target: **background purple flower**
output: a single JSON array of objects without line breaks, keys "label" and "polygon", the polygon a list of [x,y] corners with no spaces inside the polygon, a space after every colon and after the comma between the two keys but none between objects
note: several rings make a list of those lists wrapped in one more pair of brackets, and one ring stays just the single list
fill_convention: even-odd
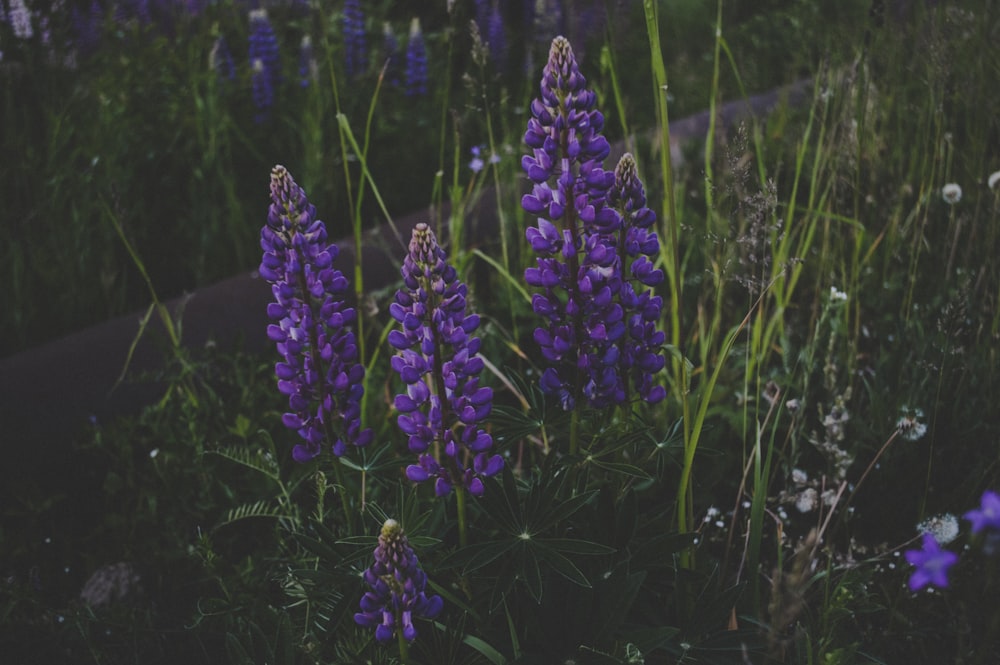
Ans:
[{"label": "background purple flower", "polygon": [[235,80],[236,75],[234,59],[226,41],[223,36],[219,36],[213,45],[209,58],[210,62],[210,66],[217,74],[221,80],[231,82]]},{"label": "background purple flower", "polygon": [[343,30],[345,49],[345,69],[348,76],[353,77],[364,73],[367,68],[367,43],[364,22],[364,15],[361,8],[360,0],[346,0],[344,7],[343,22]]},{"label": "background purple flower", "polygon": [[478,354],[480,339],[471,335],[479,325],[479,315],[466,313],[467,288],[457,277],[455,269],[446,263],[446,256],[427,224],[420,223],[413,230],[409,250],[402,269],[404,286],[398,290],[390,309],[391,315],[402,327],[389,333],[388,340],[399,352],[390,362],[406,386],[406,392],[395,397],[395,406],[400,413],[397,424],[408,437],[409,451],[419,455],[419,463],[407,468],[407,476],[416,483],[435,478],[435,490],[438,496],[448,495],[455,486],[463,487],[477,497],[485,491],[481,478],[496,475],[504,464],[500,455],[489,456],[494,440],[479,425],[492,409],[492,389],[479,386],[478,377],[485,364]]},{"label": "background purple flower", "polygon": [[911,590],[916,591],[928,585],[932,585],[945,589],[949,583],[947,576],[948,569],[957,562],[959,556],[948,550],[942,550],[932,534],[924,533],[922,540],[922,549],[909,550],[904,553],[907,561],[917,569],[912,573],[908,583]]},{"label": "background purple flower", "polygon": [[258,112],[255,118],[256,122],[263,122],[268,118],[273,105],[275,88],[280,78],[279,49],[277,39],[265,9],[257,9],[250,12],[249,62],[251,67],[252,97]]},{"label": "background purple flower", "polygon": [[376,640],[387,643],[400,630],[406,642],[412,642],[418,634],[413,624],[413,617],[433,619],[441,612],[443,605],[442,597],[435,595],[428,597],[425,591],[427,579],[401,527],[395,520],[388,519],[382,527],[374,554],[374,563],[364,572],[364,579],[371,589],[363,595],[360,603],[361,611],[353,616],[358,625],[376,628]]},{"label": "background purple flower", "polygon": [[406,53],[405,84],[405,94],[409,97],[426,96],[428,81],[426,48],[420,25],[420,18],[412,18]]},{"label": "background purple flower", "polygon": [[985,529],[989,529],[995,531],[1000,532],[1000,495],[991,490],[986,490],[982,496],[980,508],[971,510],[964,514],[964,518],[972,523],[972,533],[976,534]]},{"label": "background purple flower", "polygon": [[339,248],[328,240],[324,223],[316,218],[315,209],[284,167],[277,165],[271,171],[271,202],[266,223],[261,232],[262,261],[259,268],[260,276],[271,284],[275,300],[267,309],[268,317],[275,322],[266,331],[284,360],[275,365],[279,392],[288,396],[290,410],[281,418],[286,427],[296,430],[304,442],[294,447],[293,458],[302,463],[318,455],[324,442],[332,446],[333,453],[339,457],[345,452],[347,443],[361,447],[372,441],[372,430],[360,428],[360,403],[363,393],[364,367],[358,362],[358,351],[353,332],[349,328],[356,318],[355,310],[345,306],[344,297],[348,290],[347,279],[332,265]]}]

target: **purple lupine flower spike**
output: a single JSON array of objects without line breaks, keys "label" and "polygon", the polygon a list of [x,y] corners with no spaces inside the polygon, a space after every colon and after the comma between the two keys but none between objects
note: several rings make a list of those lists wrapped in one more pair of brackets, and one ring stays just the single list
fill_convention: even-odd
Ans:
[{"label": "purple lupine flower spike", "polygon": [[234,59],[230,50],[224,37],[220,35],[215,41],[209,55],[210,68],[217,73],[220,80],[231,82],[235,80],[236,75]]},{"label": "purple lupine flower spike", "polygon": [[538,215],[536,227],[527,228],[526,237],[539,259],[524,274],[529,285],[543,289],[533,297],[533,310],[546,321],[533,334],[548,365],[539,382],[544,392],[556,396],[563,409],[572,410],[581,396],[593,408],[622,402],[625,398],[624,383],[619,371],[620,341],[626,331],[623,310],[617,299],[623,281],[616,240],[622,217],[605,202],[615,176],[601,167],[611,147],[601,133],[605,119],[595,108],[596,95],[587,89],[569,42],[563,37],[554,38],[543,74],[540,98],[534,99],[524,140],[533,153],[522,158],[522,167],[534,184],[532,192],[522,197],[522,207],[530,214]]},{"label": "purple lupine flower spike", "polygon": [[299,83],[300,87],[305,88],[309,86],[311,81],[317,79],[317,64],[314,55],[311,37],[308,35],[303,35],[300,43],[299,62]]},{"label": "purple lupine flower spike", "polygon": [[374,563],[364,572],[364,579],[371,589],[361,597],[360,606],[362,611],[353,616],[358,625],[376,628],[376,640],[388,643],[399,630],[406,642],[412,642],[418,634],[413,622],[414,618],[434,619],[443,609],[443,601],[439,595],[426,596],[427,578],[400,525],[394,519],[387,519],[381,529],[378,545],[374,551]]},{"label": "purple lupine flower spike", "polygon": [[364,15],[362,11],[360,0],[346,0],[344,7],[343,22],[343,30],[345,46],[345,69],[348,76],[353,77],[364,73],[367,68],[367,47],[364,20]]},{"label": "purple lupine flower spike", "polygon": [[395,398],[399,427],[407,435],[409,451],[419,455],[418,463],[407,468],[407,476],[416,483],[435,478],[435,490],[438,496],[446,496],[456,486],[463,487],[476,497],[484,491],[482,478],[494,475],[502,469],[503,461],[499,455],[490,455],[494,440],[480,425],[492,408],[492,389],[479,386],[478,377],[485,364],[478,354],[480,339],[471,335],[479,325],[479,315],[466,313],[467,288],[457,277],[455,269],[446,263],[446,255],[427,224],[419,223],[413,230],[408,254],[401,270],[405,285],[398,290],[389,311],[402,328],[390,332],[388,340],[399,352],[390,362],[406,386],[406,391]]},{"label": "purple lupine flower spike", "polygon": [[257,8],[249,13],[250,26],[249,49],[249,59],[252,75],[252,96],[258,111],[255,120],[259,123],[268,119],[274,100],[274,91],[280,77],[279,49],[277,39],[266,10]]},{"label": "purple lupine flower spike", "polygon": [[400,83],[401,61],[401,57],[398,40],[389,22],[383,23],[383,54],[385,69],[385,80],[387,84],[393,87],[399,87]]},{"label": "purple lupine flower spike", "polygon": [[654,261],[659,252],[658,236],[652,228],[656,220],[656,214],[647,206],[643,185],[638,175],[635,159],[629,152],[621,157],[615,170],[615,184],[608,194],[608,202],[621,216],[623,223],[619,236],[619,255],[624,276],[619,297],[625,314],[627,334],[623,342],[621,358],[622,370],[641,399],[651,403],[659,402],[667,395],[663,385],[654,385],[652,377],[664,367],[666,361],[661,352],[665,341],[665,333],[658,328],[662,310],[662,298],[652,294],[651,288],[661,283],[664,278],[663,272],[655,268]]},{"label": "purple lupine flower spike", "polygon": [[275,366],[279,392],[288,396],[290,411],[283,415],[283,424],[298,432],[303,441],[292,450],[295,461],[304,462],[320,454],[323,442],[331,445],[334,455],[343,455],[347,444],[364,447],[373,439],[372,430],[360,428],[360,405],[363,394],[364,367],[358,361],[358,349],[350,326],[356,318],[356,310],[345,306],[344,298],[348,291],[348,280],[333,265],[339,248],[328,241],[326,229],[302,190],[283,166],[277,165],[271,172],[271,203],[266,224],[261,230],[261,246],[264,251],[258,273],[271,284],[275,302],[268,305],[268,316],[274,323],[268,326],[267,333],[284,359]]},{"label": "purple lupine flower spike", "polygon": [[419,18],[412,18],[406,53],[405,86],[405,94],[409,97],[426,96],[428,88],[428,80],[426,48],[420,24]]}]

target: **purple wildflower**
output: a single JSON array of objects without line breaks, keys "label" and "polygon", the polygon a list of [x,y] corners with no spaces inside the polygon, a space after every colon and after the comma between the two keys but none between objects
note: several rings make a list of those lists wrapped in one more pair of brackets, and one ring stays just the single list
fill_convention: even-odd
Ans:
[{"label": "purple wildflower", "polygon": [[303,35],[300,43],[299,62],[299,81],[300,87],[305,88],[309,86],[311,81],[316,78],[316,73],[317,65],[315,60],[311,38],[309,35]]},{"label": "purple wildflower", "polygon": [[976,534],[985,529],[989,529],[995,531],[1000,532],[1000,494],[988,489],[983,494],[981,498],[981,505],[979,509],[971,510],[964,514],[964,518],[972,523],[972,533]]},{"label": "purple wildflower", "polygon": [[600,134],[605,119],[595,108],[596,95],[587,89],[568,41],[562,36],[554,38],[541,83],[541,97],[534,100],[524,139],[533,154],[522,157],[522,167],[534,184],[532,192],[522,197],[522,206],[527,213],[537,215],[537,226],[526,229],[526,237],[538,257],[535,267],[525,270],[527,284],[543,289],[533,297],[533,310],[547,321],[533,335],[549,365],[539,381],[544,392],[556,396],[564,410],[572,410],[581,396],[590,406],[601,407],[625,401],[624,383],[619,372],[620,341],[626,331],[623,308],[617,301],[622,279],[616,238],[622,223],[621,216],[604,202],[615,180],[614,174],[600,168],[610,149],[607,140]]},{"label": "purple wildflower", "polygon": [[383,52],[385,71],[385,80],[387,84],[393,87],[400,86],[401,57],[398,40],[389,22],[383,23]]},{"label": "purple wildflower", "polygon": [[908,550],[904,553],[907,561],[917,569],[912,573],[908,583],[911,590],[916,591],[930,584],[942,588],[948,587],[947,570],[958,561],[958,555],[948,550],[941,549],[935,538],[929,533],[923,533],[922,549],[916,550]]},{"label": "purple wildflower", "polygon": [[381,642],[389,642],[397,630],[401,630],[403,638],[411,643],[418,634],[412,622],[414,617],[434,619],[443,609],[443,600],[437,595],[427,596],[425,591],[427,578],[419,566],[419,562],[400,525],[394,519],[387,519],[381,529],[378,545],[374,551],[374,563],[364,572],[364,579],[371,589],[363,595],[360,602],[361,612],[354,614],[355,623],[365,627],[376,627],[375,638]]},{"label": "purple wildflower", "polygon": [[231,82],[235,80],[236,75],[234,59],[230,50],[224,37],[220,35],[216,40],[210,52],[209,60],[211,69],[215,71],[218,75],[220,80]]},{"label": "purple wildflower", "polygon": [[658,234],[651,230],[656,220],[656,215],[646,204],[646,198],[634,158],[629,152],[621,157],[615,170],[615,184],[608,194],[608,204],[616,209],[624,222],[619,234],[618,252],[623,273],[627,277],[623,280],[619,296],[625,314],[627,333],[622,344],[621,364],[623,373],[629,377],[640,398],[653,404],[667,396],[664,386],[653,384],[652,376],[664,367],[665,359],[660,352],[665,341],[665,333],[658,328],[662,309],[662,298],[652,294],[650,289],[663,281],[663,271],[654,268],[654,261],[659,252]]},{"label": "purple wildflower", "polygon": [[279,392],[288,396],[290,411],[281,418],[286,427],[296,430],[304,441],[293,448],[293,459],[303,463],[319,454],[323,441],[332,444],[333,453],[341,457],[347,445],[365,446],[374,438],[371,429],[360,429],[360,403],[363,393],[364,367],[358,362],[358,349],[350,325],[356,318],[356,310],[345,306],[344,297],[348,290],[348,280],[332,264],[338,253],[337,245],[328,242],[325,224],[316,218],[315,208],[284,167],[277,165],[271,172],[271,203],[266,224],[261,230],[261,246],[264,251],[259,270],[261,276],[271,284],[275,302],[268,305],[267,314],[275,323],[268,326],[267,333],[284,359],[275,366]]},{"label": "purple wildflower", "polygon": [[499,7],[499,3],[494,2],[488,18],[485,32],[490,53],[491,58],[497,71],[502,72],[506,71],[507,51],[507,42],[505,34],[503,16]]},{"label": "purple wildflower", "polygon": [[343,22],[343,29],[345,48],[345,61],[346,73],[350,78],[364,73],[367,68],[367,51],[363,12],[362,12],[360,0],[346,0],[344,7]]},{"label": "purple wildflower", "polygon": [[10,14],[9,18],[11,27],[15,36],[23,40],[27,40],[32,38],[34,34],[31,11],[27,7],[24,0],[10,0]]},{"label": "purple wildflower", "polygon": [[266,10],[257,9],[250,12],[249,62],[251,66],[252,84],[252,97],[258,112],[255,118],[256,122],[263,122],[268,118],[274,102],[274,91],[280,77],[279,60],[279,49],[277,39]]},{"label": "purple wildflower", "polygon": [[71,13],[71,21],[77,49],[81,56],[87,56],[95,51],[99,43],[104,19],[104,12],[97,0],[92,0],[88,8],[84,11],[78,6],[74,6]]},{"label": "purple wildflower", "polygon": [[428,88],[428,78],[426,48],[421,29],[419,18],[412,18],[406,53],[405,86],[405,94],[409,97],[426,96]]},{"label": "purple wildflower", "polygon": [[[411,481],[418,483],[436,477],[435,492],[444,497],[456,486],[465,488],[476,497],[484,492],[482,478],[494,475],[502,469],[503,461],[499,455],[489,456],[494,440],[479,425],[492,409],[492,389],[478,386],[478,377],[485,364],[478,354],[480,339],[470,336],[480,324],[478,314],[466,314],[467,287],[457,277],[456,270],[445,262],[446,256],[428,225],[420,222],[413,230],[408,254],[401,270],[405,285],[398,290],[389,311],[392,317],[401,324],[401,329],[390,332],[388,340],[399,352],[390,362],[406,386],[406,392],[396,396],[394,404],[399,413],[398,425],[407,436],[410,451],[419,455],[418,464],[409,466],[406,472]],[[471,457],[472,467],[465,467]]]}]

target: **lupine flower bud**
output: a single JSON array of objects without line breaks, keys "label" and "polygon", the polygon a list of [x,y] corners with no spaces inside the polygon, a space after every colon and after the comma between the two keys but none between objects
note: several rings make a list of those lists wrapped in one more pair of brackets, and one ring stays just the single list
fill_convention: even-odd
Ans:
[{"label": "lupine flower bud", "polygon": [[492,389],[478,386],[478,377],[485,364],[478,354],[480,339],[470,336],[480,324],[478,315],[466,313],[467,287],[458,280],[455,269],[445,262],[446,255],[427,224],[421,223],[415,227],[402,270],[404,286],[398,290],[389,312],[402,327],[389,333],[388,340],[399,352],[390,362],[406,386],[406,392],[395,397],[399,428],[407,435],[409,451],[419,455],[419,463],[406,468],[407,475],[414,483],[436,478],[435,489],[438,496],[446,496],[457,484],[477,497],[485,491],[481,478],[496,475],[504,464],[500,455],[488,455],[493,445],[492,437],[479,426],[492,408]]},{"label": "lupine flower bud", "polygon": [[405,85],[405,94],[409,97],[426,96],[428,79],[426,48],[421,30],[419,18],[412,18],[406,54]]},{"label": "lupine flower bud", "polygon": [[319,454],[323,443],[330,444],[335,455],[342,456],[348,443],[361,447],[373,440],[371,429],[360,429],[360,402],[363,395],[364,368],[358,361],[358,349],[350,325],[356,318],[355,310],[345,306],[344,298],[348,290],[348,280],[332,265],[338,253],[337,245],[328,242],[325,224],[316,218],[315,209],[284,167],[277,165],[271,172],[271,203],[266,224],[261,231],[261,246],[264,252],[258,273],[271,284],[275,301],[268,306],[267,313],[275,323],[268,326],[267,333],[284,360],[275,365],[279,392],[288,396],[290,411],[283,415],[283,422],[288,428],[296,430],[304,441],[292,450],[295,461],[305,462]]},{"label": "lupine flower bud", "polygon": [[345,71],[350,78],[364,73],[367,68],[367,48],[364,21],[364,15],[361,8],[360,0],[346,0],[344,6],[343,29],[345,48]]},{"label": "lupine flower bud", "polygon": [[374,563],[364,572],[364,578],[371,590],[365,593],[360,602],[361,611],[353,616],[358,625],[376,628],[376,640],[388,643],[399,630],[408,642],[412,642],[418,633],[413,623],[413,617],[434,619],[443,609],[443,600],[437,595],[427,596],[425,591],[427,579],[400,525],[394,519],[389,519],[383,524],[374,555]]},{"label": "lupine flower bud", "polygon": [[269,117],[274,98],[274,90],[280,78],[279,52],[277,39],[266,10],[259,9],[250,11],[249,61],[252,73],[252,96],[258,111],[255,121],[262,122]]}]

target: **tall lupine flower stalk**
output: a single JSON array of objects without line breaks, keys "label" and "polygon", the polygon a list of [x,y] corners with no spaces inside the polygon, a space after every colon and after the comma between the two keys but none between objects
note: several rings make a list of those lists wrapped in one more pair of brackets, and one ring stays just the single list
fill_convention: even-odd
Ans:
[{"label": "tall lupine flower stalk", "polygon": [[623,223],[619,234],[618,253],[624,278],[618,295],[624,311],[627,334],[623,340],[620,364],[626,383],[626,391],[633,390],[643,400],[652,403],[662,400],[666,395],[665,387],[653,383],[653,375],[664,369],[665,359],[661,352],[665,341],[665,333],[658,328],[662,311],[662,298],[652,293],[651,289],[663,281],[664,273],[654,267],[654,261],[660,250],[658,236],[653,229],[656,219],[655,213],[647,207],[644,187],[638,175],[636,162],[632,154],[627,153],[620,158],[615,170],[615,183],[608,195],[608,202],[619,214]]},{"label": "tall lupine flower stalk", "polygon": [[235,81],[236,73],[234,60],[231,52],[224,37],[220,35],[216,39],[210,52],[209,58],[210,68],[217,73],[220,81],[229,82]]},{"label": "tall lupine flower stalk", "polygon": [[298,70],[300,87],[307,88],[313,80],[317,79],[317,64],[314,56],[314,52],[311,37],[308,35],[303,35],[300,42],[299,61],[299,68]]},{"label": "tall lupine flower stalk", "polygon": [[383,22],[383,51],[385,74],[385,80],[387,84],[393,87],[400,87],[401,56],[398,40],[389,22]]},{"label": "tall lupine flower stalk", "polygon": [[343,22],[343,31],[345,47],[345,70],[349,78],[357,76],[365,72],[367,68],[367,47],[363,14],[360,0],[346,0],[344,7]]},{"label": "tall lupine flower stalk", "polygon": [[428,80],[426,48],[422,32],[419,18],[412,18],[406,53],[405,84],[405,94],[409,97],[426,96],[428,88]]},{"label": "tall lupine flower stalk", "polygon": [[625,398],[624,383],[619,373],[620,341],[626,331],[623,308],[617,301],[622,282],[617,240],[622,218],[605,202],[615,175],[600,168],[610,149],[607,140],[600,134],[605,119],[595,108],[596,95],[587,89],[568,41],[562,36],[554,38],[540,85],[541,97],[531,103],[531,114],[524,140],[533,153],[522,158],[522,167],[534,185],[531,193],[524,196],[521,204],[527,213],[538,215],[537,226],[526,229],[526,238],[538,256],[535,267],[525,270],[527,284],[543,289],[533,297],[532,307],[546,322],[533,333],[548,364],[539,381],[544,392],[556,396],[563,409],[572,411],[570,451],[576,452],[577,401],[582,398],[592,408],[621,403]]},{"label": "tall lupine flower stalk", "polygon": [[485,364],[478,355],[480,339],[471,335],[479,325],[479,315],[466,313],[467,287],[457,277],[455,269],[446,263],[446,255],[427,224],[419,223],[413,230],[409,250],[402,268],[404,286],[398,290],[389,311],[402,328],[390,332],[388,340],[399,352],[390,362],[406,386],[406,392],[396,396],[394,404],[399,412],[398,425],[408,437],[409,450],[418,455],[418,464],[407,467],[406,474],[414,483],[434,479],[437,496],[447,496],[454,488],[457,498],[460,539],[465,541],[465,491],[479,497],[484,491],[482,478],[492,476],[502,469],[503,461],[499,455],[490,455],[494,440],[479,426],[492,409],[492,389],[479,386],[479,375]]},{"label": "tall lupine flower stalk", "polygon": [[275,302],[268,305],[267,314],[273,322],[266,330],[283,360],[275,365],[279,391],[288,397],[290,410],[282,418],[285,426],[296,431],[304,441],[293,448],[293,459],[304,463],[319,454],[325,442],[338,457],[345,453],[348,445],[365,446],[373,439],[372,430],[360,427],[360,402],[363,395],[364,367],[358,363],[358,352],[354,334],[349,327],[356,318],[355,310],[344,305],[349,282],[332,264],[338,254],[337,245],[328,242],[325,224],[316,218],[315,207],[308,202],[305,193],[283,166],[277,165],[271,171],[271,202],[266,223],[261,232],[262,261],[259,270],[261,276],[271,284]]},{"label": "tall lupine flower stalk", "polygon": [[249,60],[251,68],[253,101],[258,110],[255,120],[259,123],[264,121],[269,117],[274,98],[274,90],[280,76],[279,49],[277,39],[266,10],[257,8],[249,13],[250,26],[249,49]]},{"label": "tall lupine flower stalk", "polygon": [[395,633],[398,639],[402,659],[405,664],[408,644],[416,638],[417,631],[413,623],[413,617],[433,619],[440,613],[443,607],[441,596],[433,595],[428,597],[425,590],[427,579],[409,542],[400,525],[394,519],[389,519],[383,524],[374,554],[374,563],[364,572],[364,579],[370,588],[363,596],[360,602],[361,612],[355,614],[354,619],[358,625],[375,628],[376,639],[381,642],[389,642]]}]

